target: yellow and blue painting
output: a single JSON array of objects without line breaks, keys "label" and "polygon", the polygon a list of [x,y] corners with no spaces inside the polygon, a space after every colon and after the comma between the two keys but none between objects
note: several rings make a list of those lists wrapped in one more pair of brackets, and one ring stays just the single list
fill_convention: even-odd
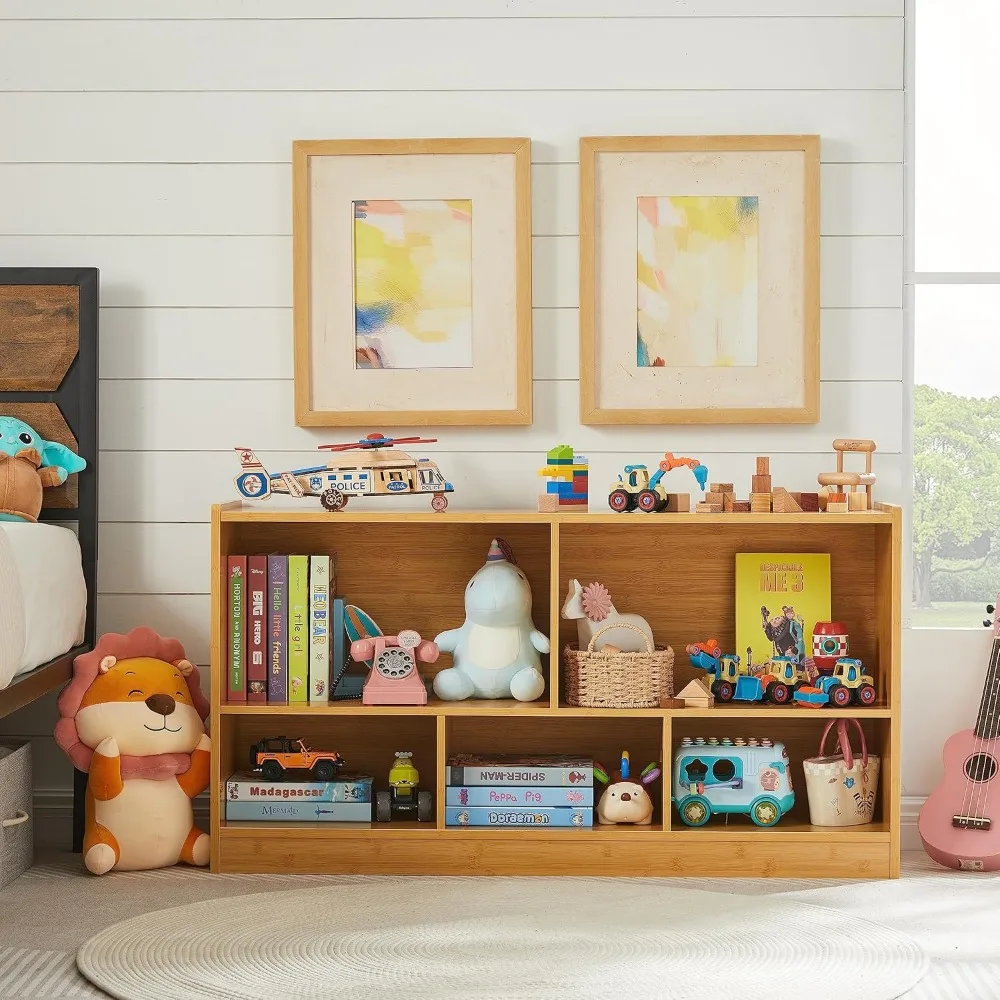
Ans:
[{"label": "yellow and blue painting", "polygon": [[637,270],[637,367],[681,367],[756,366],[758,339],[758,242],[759,208],[757,196],[717,196],[638,197]]},{"label": "yellow and blue painting", "polygon": [[356,351],[356,369],[423,369],[472,367],[472,202],[468,200],[432,200],[386,201],[354,201],[354,276]]}]

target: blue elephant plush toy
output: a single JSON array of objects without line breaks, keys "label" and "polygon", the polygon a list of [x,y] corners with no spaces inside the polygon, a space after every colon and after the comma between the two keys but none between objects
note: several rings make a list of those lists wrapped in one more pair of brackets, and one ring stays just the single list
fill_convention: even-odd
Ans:
[{"label": "blue elephant plush toy", "polygon": [[69,474],[79,472],[86,468],[86,461],[63,444],[46,441],[32,428],[21,420],[7,416],[0,416],[0,521],[36,521],[41,510],[43,488],[60,485],[65,482]]}]

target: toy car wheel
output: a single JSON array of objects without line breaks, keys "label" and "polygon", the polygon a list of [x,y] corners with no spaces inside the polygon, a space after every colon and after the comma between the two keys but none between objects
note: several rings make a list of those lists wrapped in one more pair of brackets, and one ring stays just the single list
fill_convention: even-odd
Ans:
[{"label": "toy car wheel", "polygon": [[712,685],[712,692],[721,702],[728,702],[733,699],[735,692],[733,685],[729,682],[725,681],[719,681]]},{"label": "toy car wheel", "polygon": [[856,699],[859,704],[867,707],[874,705],[877,699],[877,693],[873,685],[867,684],[863,684],[856,690],[855,695]]},{"label": "toy car wheel", "polygon": [[433,804],[431,792],[427,790],[419,790],[417,794],[417,820],[423,822],[429,822],[434,818],[433,809]]},{"label": "toy car wheel", "polygon": [[320,760],[315,763],[312,768],[312,776],[315,781],[320,782],[331,782],[336,776],[336,768],[332,761],[328,760]]},{"label": "toy car wheel", "polygon": [[343,493],[333,488],[330,488],[323,491],[320,496],[321,505],[328,511],[336,511],[345,507],[348,499]]},{"label": "toy car wheel", "polygon": [[772,682],[767,689],[767,696],[772,703],[779,705],[784,705],[791,699],[791,691],[787,684],[780,682]]},{"label": "toy car wheel", "polygon": [[277,781],[281,779],[283,774],[283,768],[279,762],[270,758],[264,762],[262,766],[262,773],[265,780],[272,781]]},{"label": "toy car wheel", "polygon": [[780,805],[774,798],[766,796],[757,799],[751,804],[750,811],[751,820],[759,827],[769,827],[775,825],[780,819],[782,814]]},{"label": "toy car wheel", "polygon": [[624,512],[629,510],[631,505],[632,499],[631,495],[626,491],[621,489],[615,489],[609,496],[608,500],[610,508],[616,512]]},{"label": "toy car wheel", "polygon": [[375,812],[376,822],[389,822],[392,817],[391,795],[389,791],[385,790],[376,791]]},{"label": "toy car wheel", "polygon": [[838,707],[847,707],[852,702],[852,692],[847,688],[841,685],[836,685],[830,691],[830,703]]},{"label": "toy car wheel", "polygon": [[636,502],[639,510],[646,513],[650,513],[655,512],[660,501],[659,497],[653,490],[643,490],[638,494]]},{"label": "toy car wheel", "polygon": [[683,822],[689,826],[699,827],[707,823],[711,815],[711,806],[707,799],[701,796],[692,796],[682,800],[677,807]]},{"label": "toy car wheel", "polygon": [[448,498],[443,494],[435,494],[431,500],[431,507],[434,512],[442,512],[448,507]]}]

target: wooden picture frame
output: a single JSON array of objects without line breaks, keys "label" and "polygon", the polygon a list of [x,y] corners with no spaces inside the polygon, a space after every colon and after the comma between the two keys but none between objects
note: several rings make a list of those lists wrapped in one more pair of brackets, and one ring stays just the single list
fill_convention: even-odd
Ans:
[{"label": "wooden picture frame", "polygon": [[[582,424],[735,424],[816,423],[819,419],[819,137],[814,135],[739,136],[588,137],[580,140],[580,417]],[[697,224],[711,212],[739,220],[720,236]],[[739,275],[735,292],[728,276],[731,264]],[[725,293],[715,294],[725,271]],[[649,347],[665,347],[666,358]]]},{"label": "wooden picture frame", "polygon": [[294,393],[296,422],[300,427],[529,425],[532,417],[530,140],[524,138],[406,140],[314,140],[293,142]]}]

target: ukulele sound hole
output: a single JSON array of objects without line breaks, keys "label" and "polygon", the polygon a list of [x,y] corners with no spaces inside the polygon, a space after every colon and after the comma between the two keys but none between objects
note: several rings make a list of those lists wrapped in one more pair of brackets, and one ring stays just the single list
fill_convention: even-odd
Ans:
[{"label": "ukulele sound hole", "polygon": [[965,773],[972,781],[985,782],[992,780],[997,772],[998,765],[994,757],[985,753],[976,753],[969,757],[965,764]]}]

